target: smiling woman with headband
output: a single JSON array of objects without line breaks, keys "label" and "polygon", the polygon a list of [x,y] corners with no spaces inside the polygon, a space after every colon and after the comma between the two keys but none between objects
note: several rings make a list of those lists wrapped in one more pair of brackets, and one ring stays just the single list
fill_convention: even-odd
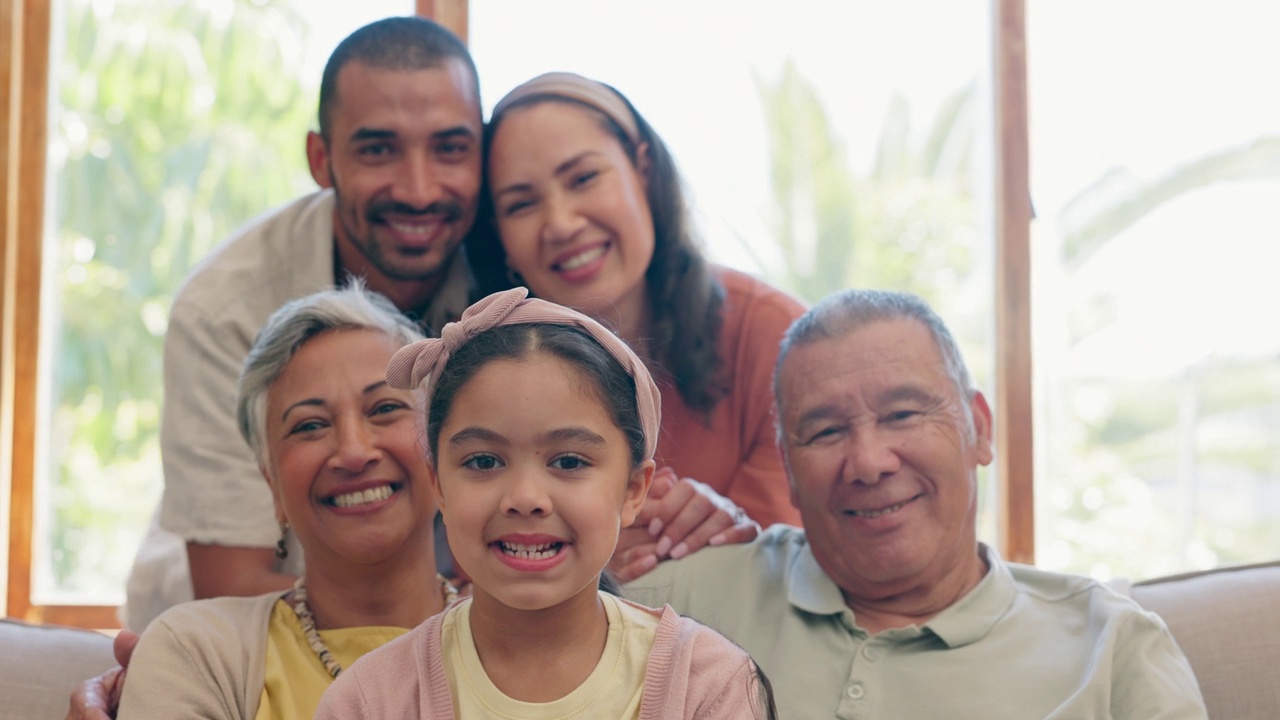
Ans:
[{"label": "smiling woman with headband", "polygon": [[[535,296],[577,309],[616,329],[653,372],[662,395],[664,418],[656,455],[658,466],[707,484],[765,526],[779,521],[799,525],[773,433],[770,380],[782,333],[805,309],[797,300],[745,274],[708,263],[699,250],[675,162],[663,141],[625,97],[607,85],[570,73],[547,73],[514,89],[496,105],[486,131],[487,163],[483,216],[497,234],[478,232],[468,241],[482,282],[492,288],[526,285]],[[691,514],[664,498],[656,514],[647,507],[640,519],[663,536],[629,550],[633,559],[647,557],[648,565],[631,565],[630,571],[647,569],[660,558],[680,556],[706,542],[710,534],[690,528]]]},{"label": "smiling woman with headband", "polygon": [[643,505],[653,476],[661,394],[642,361],[624,342],[591,318],[553,303],[529,298],[522,287],[481,299],[436,339],[424,340],[398,351],[387,369],[391,386],[411,389],[426,385],[428,474],[455,559],[472,580],[472,596],[358,662],[325,693],[316,718],[684,718],[731,719],[768,716],[769,699],[747,654],[727,639],[670,609],[652,610],[596,589],[623,527],[631,523]]}]

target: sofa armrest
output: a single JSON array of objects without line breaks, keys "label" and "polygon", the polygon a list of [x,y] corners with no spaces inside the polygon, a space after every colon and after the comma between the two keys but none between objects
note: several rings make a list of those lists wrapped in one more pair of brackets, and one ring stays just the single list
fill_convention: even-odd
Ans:
[{"label": "sofa armrest", "polygon": [[70,694],[77,684],[115,665],[111,637],[96,632],[58,626],[29,624],[5,619],[0,621],[0,699],[0,720],[62,720],[68,711]]},{"label": "sofa armrest", "polygon": [[1280,665],[1280,561],[1266,564],[1227,568],[1155,579],[1132,585],[1131,596],[1142,606],[1159,614],[1165,621],[1190,662],[1201,688],[1210,718],[1236,720],[1274,720],[1280,717],[1280,682],[1276,673]]}]

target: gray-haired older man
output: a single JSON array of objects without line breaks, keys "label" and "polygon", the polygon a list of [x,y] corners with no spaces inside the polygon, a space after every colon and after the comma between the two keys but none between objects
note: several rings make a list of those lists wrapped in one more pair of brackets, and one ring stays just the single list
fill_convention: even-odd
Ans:
[{"label": "gray-haired older man", "polygon": [[743,644],[773,681],[781,716],[789,718],[1205,718],[1206,712],[1189,664],[1160,618],[1092,580],[1006,563],[976,539],[977,467],[992,461],[992,421],[987,401],[974,387],[953,338],[937,315],[916,297],[900,293],[856,290],[833,295],[795,322],[785,338],[774,378],[780,437],[795,503],[801,511],[806,530],[776,526],[748,545],[707,549],[679,562],[667,563],[627,588],[630,597],[651,604],[665,601]]}]

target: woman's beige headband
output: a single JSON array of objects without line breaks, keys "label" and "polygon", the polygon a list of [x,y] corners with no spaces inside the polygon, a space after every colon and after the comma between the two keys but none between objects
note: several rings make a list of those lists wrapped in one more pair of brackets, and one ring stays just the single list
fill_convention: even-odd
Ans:
[{"label": "woman's beige headband", "polygon": [[489,121],[494,121],[513,105],[527,98],[545,96],[564,98],[582,103],[606,115],[622,129],[633,145],[639,145],[640,139],[637,122],[634,114],[625,101],[614,91],[602,83],[569,72],[553,72],[538,76],[513,89],[496,104]]}]

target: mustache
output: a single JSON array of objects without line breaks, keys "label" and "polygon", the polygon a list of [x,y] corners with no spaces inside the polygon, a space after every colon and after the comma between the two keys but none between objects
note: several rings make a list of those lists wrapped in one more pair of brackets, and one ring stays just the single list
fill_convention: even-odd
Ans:
[{"label": "mustache", "polygon": [[389,213],[413,216],[439,216],[443,222],[452,222],[464,216],[464,209],[459,202],[448,200],[441,200],[420,208],[405,203],[394,201],[379,201],[369,206],[366,212],[366,220],[373,222],[381,220],[381,216]]}]

